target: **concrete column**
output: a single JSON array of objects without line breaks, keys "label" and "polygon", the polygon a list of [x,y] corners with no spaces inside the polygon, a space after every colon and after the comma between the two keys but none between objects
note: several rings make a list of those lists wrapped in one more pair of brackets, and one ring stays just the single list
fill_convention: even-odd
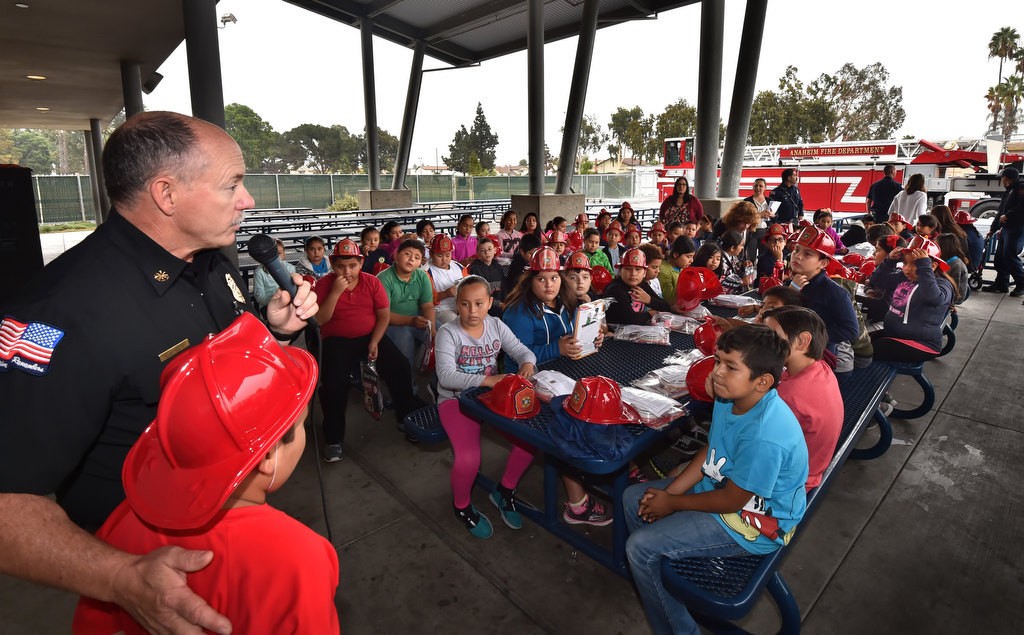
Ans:
[{"label": "concrete column", "polygon": [[528,25],[527,32],[528,78],[527,96],[528,100],[528,137],[529,193],[533,195],[544,195],[544,171],[545,165],[544,142],[544,0],[527,0]]},{"label": "concrete column", "polygon": [[698,80],[697,125],[694,190],[696,195],[702,199],[714,197],[718,158],[722,65],[724,25],[724,0],[702,0]]},{"label": "concrete column", "polygon": [[393,180],[392,189],[396,190],[405,188],[406,174],[411,153],[411,144],[413,137],[423,75],[422,71],[425,49],[425,42],[419,41],[415,46],[406,100]]},{"label": "concrete column", "polygon": [[92,142],[91,130],[82,130],[84,137],[87,163],[87,167],[90,175],[90,189],[97,225],[102,222],[100,191],[98,172],[100,168],[100,158],[96,152]]},{"label": "concrete column", "polygon": [[185,36],[192,110],[194,116],[224,128],[225,124],[223,92],[217,29],[216,0],[182,0]]},{"label": "concrete column", "polygon": [[585,99],[587,90],[598,21],[599,5],[598,0],[585,0],[573,74],[568,101],[555,189],[556,194],[569,194],[579,142],[579,135],[585,107]]},{"label": "concrete column", "polygon": [[109,215],[110,203],[106,189],[103,175],[101,159],[103,146],[102,129],[99,119],[90,118],[90,129],[87,140],[91,149],[91,159],[90,166],[94,191],[94,200],[97,204],[96,208],[97,224],[104,222]]},{"label": "concrete column", "polygon": [[126,119],[144,111],[142,95],[140,66],[138,63],[125,60],[120,61],[123,98],[125,107]]},{"label": "concrete column", "polygon": [[372,35],[372,20],[363,17],[360,21],[361,51],[364,99],[367,152],[368,159],[366,168],[369,178],[369,190],[380,190],[380,169],[378,149],[378,137],[375,94],[375,78]]},{"label": "concrete column", "polygon": [[730,110],[730,114],[722,159],[722,164],[718,192],[720,198],[738,197],[743,157],[749,130],[752,102],[753,101],[767,6],[767,0],[747,0],[744,22],[739,51],[737,68]]}]

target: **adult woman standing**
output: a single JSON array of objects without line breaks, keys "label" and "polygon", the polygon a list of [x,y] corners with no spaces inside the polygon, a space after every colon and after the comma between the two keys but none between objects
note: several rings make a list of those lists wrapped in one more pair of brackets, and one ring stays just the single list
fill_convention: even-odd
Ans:
[{"label": "adult woman standing", "polygon": [[911,225],[915,224],[918,217],[927,212],[927,193],[923,174],[918,173],[910,176],[905,189],[897,194],[889,208],[889,213],[897,212],[907,219]]},{"label": "adult woman standing", "polygon": [[757,253],[757,239],[753,230],[756,226],[760,217],[753,203],[745,201],[739,201],[733,204],[730,208],[714,226],[712,234],[713,239],[720,242],[723,236],[730,231],[734,231],[740,234],[744,248],[742,252],[744,260],[756,261]]},{"label": "adult woman standing", "polygon": [[697,221],[705,215],[701,202],[691,193],[688,181],[685,177],[679,177],[674,184],[673,194],[663,202],[659,214],[659,220],[665,224],[673,221],[686,222],[691,220]]},{"label": "adult woman standing", "polygon": [[765,196],[766,186],[766,181],[762,178],[757,178],[754,182],[752,195],[743,200],[753,204],[759,215],[759,221],[756,227],[756,237],[759,241],[765,234],[768,226],[775,214],[770,210],[769,199]]}]

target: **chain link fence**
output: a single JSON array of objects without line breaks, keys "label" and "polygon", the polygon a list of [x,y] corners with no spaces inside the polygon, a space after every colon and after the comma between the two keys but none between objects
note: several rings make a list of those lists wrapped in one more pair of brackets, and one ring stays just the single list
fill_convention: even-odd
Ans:
[{"label": "chain link fence", "polygon": [[[359,190],[369,189],[369,180],[365,174],[299,175],[250,174],[245,176],[245,186],[254,199],[256,208],[307,207],[321,210],[337,199],[347,195],[356,196]],[[406,187],[412,191],[416,203],[506,199],[512,194],[529,194],[529,176],[489,176],[421,175],[409,174],[406,179]],[[96,216],[92,198],[90,176],[69,175],[65,176],[33,176],[38,221],[42,223],[60,223],[78,221],[95,221]],[[586,198],[599,200],[610,199],[617,200],[633,198],[636,184],[635,173],[616,174],[575,175],[571,186],[574,192],[584,194]],[[554,192],[556,176],[545,176],[545,193]],[[389,186],[393,177],[389,175],[381,175],[382,188]]]}]

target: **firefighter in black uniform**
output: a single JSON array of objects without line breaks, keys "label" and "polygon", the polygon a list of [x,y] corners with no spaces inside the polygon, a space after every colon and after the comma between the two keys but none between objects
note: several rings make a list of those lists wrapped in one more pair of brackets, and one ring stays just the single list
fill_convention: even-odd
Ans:
[{"label": "firefighter in black uniform", "polygon": [[[179,574],[205,567],[211,554],[168,548],[140,557],[113,550],[90,535],[124,497],[120,474],[127,450],[155,417],[162,368],[175,354],[228,326],[242,311],[251,311],[238,270],[218,249],[233,244],[244,211],[255,204],[242,183],[245,167],[238,145],[217,126],[173,113],[150,112],[133,116],[111,136],[103,153],[103,170],[113,208],[108,221],[85,240],[45,268],[20,297],[0,301],[0,408],[0,571],[120,604],[151,630],[188,633],[198,625],[223,633],[229,623],[188,590]],[[294,299],[279,291],[268,310],[268,325],[279,339],[287,340],[317,313],[315,293],[296,275],[298,290]],[[57,505],[45,496],[56,493]]]}]

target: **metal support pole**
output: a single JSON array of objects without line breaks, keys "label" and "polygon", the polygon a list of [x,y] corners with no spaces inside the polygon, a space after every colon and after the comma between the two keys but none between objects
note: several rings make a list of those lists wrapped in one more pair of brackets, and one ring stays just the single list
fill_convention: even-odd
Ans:
[{"label": "metal support pole", "polygon": [[223,91],[218,39],[216,0],[182,0],[184,26],[192,110],[194,116],[224,128],[225,123]]},{"label": "metal support pole", "polygon": [[702,0],[698,81],[696,152],[694,194],[702,198],[713,198],[718,160],[722,65],[724,25],[724,0]]},{"label": "metal support pole", "polygon": [[528,22],[527,36],[528,74],[528,151],[529,195],[544,195],[545,156],[544,149],[544,0],[528,0],[527,6]]},{"label": "metal support pole", "polygon": [[92,156],[94,165],[91,165],[93,180],[96,184],[97,200],[96,216],[97,224],[105,222],[109,214],[110,202],[106,191],[101,162],[103,144],[102,131],[99,119],[93,117],[90,121],[90,132],[89,139],[93,152]]},{"label": "metal support pole", "polygon": [[573,74],[571,83],[563,132],[555,189],[556,194],[570,194],[572,177],[575,170],[575,161],[578,150],[580,129],[583,117],[598,20],[599,0],[585,0],[584,4]]},{"label": "metal support pole", "polygon": [[76,175],[76,180],[79,199],[80,203],[80,207],[81,219],[84,223],[87,220],[86,215],[84,203],[84,199],[81,180],[81,175]]},{"label": "metal support pole", "polygon": [[404,189],[408,167],[421,87],[423,74],[422,69],[425,50],[425,42],[419,41],[415,46],[406,100],[392,185],[393,190]]},{"label": "metal support pole", "polygon": [[367,152],[368,159],[366,168],[369,179],[369,190],[380,190],[380,173],[378,147],[378,133],[376,113],[374,60],[373,56],[372,21],[363,17],[360,21],[361,51],[364,99]]},{"label": "metal support pole", "polygon": [[123,97],[126,119],[144,111],[141,86],[141,80],[140,65],[136,62],[121,60],[120,65]]},{"label": "metal support pole", "polygon": [[275,186],[277,203],[277,207],[279,210],[282,206],[281,203],[281,199],[279,179],[280,174],[275,174]]},{"label": "metal support pole", "polygon": [[738,197],[743,157],[749,130],[752,102],[753,101],[767,5],[767,0],[747,0],[743,29],[740,44],[735,82],[732,97],[729,120],[722,159],[722,165],[718,193],[719,198]]}]

